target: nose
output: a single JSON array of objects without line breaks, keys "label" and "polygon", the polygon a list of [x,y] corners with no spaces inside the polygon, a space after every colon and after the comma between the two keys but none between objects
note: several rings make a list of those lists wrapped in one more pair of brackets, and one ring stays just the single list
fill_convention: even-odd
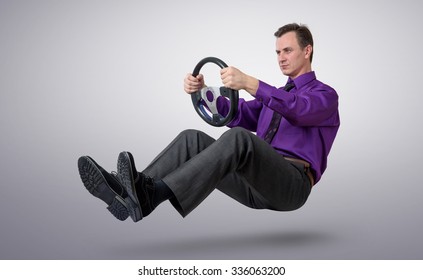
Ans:
[{"label": "nose", "polygon": [[278,53],[278,61],[281,63],[285,61],[286,59],[284,55],[283,56],[283,52],[279,52],[281,53]]}]

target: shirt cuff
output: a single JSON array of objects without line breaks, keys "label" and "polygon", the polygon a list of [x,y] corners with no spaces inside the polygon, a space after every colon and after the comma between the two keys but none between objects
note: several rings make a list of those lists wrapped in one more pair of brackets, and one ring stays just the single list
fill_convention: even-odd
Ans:
[{"label": "shirt cuff", "polygon": [[269,103],[271,99],[271,95],[275,88],[274,87],[269,85],[266,83],[259,80],[259,86],[255,96],[256,100],[262,103],[267,106],[268,106]]}]

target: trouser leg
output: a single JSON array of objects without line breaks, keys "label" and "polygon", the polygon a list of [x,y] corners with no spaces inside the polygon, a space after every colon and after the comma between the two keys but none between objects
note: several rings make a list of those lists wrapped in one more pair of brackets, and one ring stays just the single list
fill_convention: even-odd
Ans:
[{"label": "trouser leg", "polygon": [[150,164],[146,169],[141,172],[155,179],[161,179],[175,170],[180,166],[201,152],[213,143],[216,140],[201,131],[193,130],[185,130],[178,135]]},{"label": "trouser leg", "polygon": [[176,168],[166,168],[168,174],[162,177],[163,181],[170,187],[176,197],[170,201],[181,214],[185,216],[201,203],[216,187],[222,191],[245,205],[255,208],[264,208],[282,211],[294,210],[302,206],[306,201],[311,189],[310,184],[302,167],[287,161],[268,144],[253,134],[241,128],[233,128],[224,133],[218,140],[214,141],[209,139],[208,143],[200,148],[194,148],[196,155],[189,148],[191,155],[188,160],[179,160],[180,165]]}]

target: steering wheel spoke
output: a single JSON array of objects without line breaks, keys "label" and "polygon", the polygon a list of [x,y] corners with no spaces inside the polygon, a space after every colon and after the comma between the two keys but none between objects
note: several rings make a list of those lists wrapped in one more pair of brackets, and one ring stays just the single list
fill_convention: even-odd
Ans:
[{"label": "steering wheel spoke", "polygon": [[215,114],[219,114],[217,106],[217,102],[218,94],[215,92],[219,92],[219,88],[211,87],[206,87],[201,90],[201,97],[204,101],[206,104],[211,113]]}]

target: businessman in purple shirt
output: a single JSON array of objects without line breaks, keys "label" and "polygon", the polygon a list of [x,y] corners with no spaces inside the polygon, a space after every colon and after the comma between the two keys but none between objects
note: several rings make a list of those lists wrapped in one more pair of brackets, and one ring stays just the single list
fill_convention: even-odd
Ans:
[{"label": "businessman in purple shirt", "polygon": [[[200,131],[194,130],[183,131],[141,173],[137,171],[132,153],[124,152],[119,154],[116,173],[109,173],[88,156],[81,157],[78,162],[79,171],[84,185],[93,195],[107,203],[109,211],[118,219],[125,220],[129,215],[136,222],[147,216],[162,202],[168,200],[183,217],[194,209],[216,188],[246,206],[257,209],[267,209],[279,211],[290,211],[300,208],[307,200],[313,186],[319,181],[327,166],[327,158],[340,125],[338,110],[338,95],[334,89],[317,80],[311,66],[313,55],[313,41],[312,34],[306,26],[293,23],[280,28],[275,32],[277,61],[282,72],[288,79],[284,87],[277,88],[246,74],[234,67],[228,67],[221,70],[221,78],[224,86],[237,90],[245,90],[255,98],[248,101],[240,99],[236,116],[228,125],[229,129],[217,140]],[[190,95],[205,86],[204,78],[201,74],[196,77],[189,73],[184,79],[184,89]],[[230,104],[219,102],[219,110],[225,111]]]}]

